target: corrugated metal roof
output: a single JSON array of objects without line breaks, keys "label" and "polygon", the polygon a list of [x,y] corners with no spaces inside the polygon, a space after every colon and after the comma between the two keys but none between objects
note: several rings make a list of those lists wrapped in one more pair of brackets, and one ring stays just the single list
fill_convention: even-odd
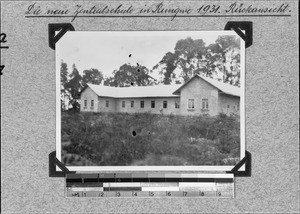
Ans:
[{"label": "corrugated metal roof", "polygon": [[128,98],[151,97],[179,97],[179,93],[181,89],[193,79],[197,77],[201,78],[215,87],[224,93],[234,96],[240,96],[240,87],[234,86],[209,78],[198,75],[196,75],[184,84],[164,85],[142,86],[121,87],[117,87],[105,86],[101,85],[87,84],[98,96],[106,97],[121,98]]},{"label": "corrugated metal roof", "polygon": [[173,92],[179,88],[183,84],[169,85],[162,85],[146,86],[142,86],[120,87],[115,87],[99,85],[87,84],[98,96],[107,97],[121,98],[125,98],[152,97],[179,97],[179,95],[174,95]]},{"label": "corrugated metal roof", "polygon": [[229,95],[236,96],[240,97],[240,87],[235,86],[225,83],[218,81],[207,77],[199,76],[201,75],[196,75],[193,77],[188,81],[180,87],[175,91],[174,90],[174,94],[179,94],[180,90],[193,79],[197,77],[202,79],[209,83],[213,86],[220,90],[222,92]]}]

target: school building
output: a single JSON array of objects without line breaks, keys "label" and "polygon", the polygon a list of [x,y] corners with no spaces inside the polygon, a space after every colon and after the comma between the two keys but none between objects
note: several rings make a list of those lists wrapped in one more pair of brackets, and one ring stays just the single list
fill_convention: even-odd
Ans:
[{"label": "school building", "polygon": [[169,85],[140,86],[122,87],[116,87],[88,84],[81,92],[81,104],[80,108],[81,112],[115,112],[138,113],[146,112],[158,114],[191,115],[195,115],[208,114],[212,116],[216,115],[220,113],[230,114],[232,113],[239,114],[240,106],[240,88],[198,75],[196,75],[187,82],[183,84]]}]

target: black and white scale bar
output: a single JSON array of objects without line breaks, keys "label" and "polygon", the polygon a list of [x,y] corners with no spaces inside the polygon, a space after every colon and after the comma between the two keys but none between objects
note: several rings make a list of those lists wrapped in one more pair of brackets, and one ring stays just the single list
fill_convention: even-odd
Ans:
[{"label": "black and white scale bar", "polygon": [[66,174],[66,182],[68,186],[72,184],[76,185],[76,183],[94,183],[121,182],[216,182],[229,183],[233,182],[233,176],[230,174],[141,174],[119,173],[108,173],[104,174],[97,173],[93,174]]},{"label": "black and white scale bar", "polygon": [[66,197],[223,197],[230,198],[234,197],[234,179],[233,174],[148,174],[110,173],[104,174],[72,174],[66,176]]}]

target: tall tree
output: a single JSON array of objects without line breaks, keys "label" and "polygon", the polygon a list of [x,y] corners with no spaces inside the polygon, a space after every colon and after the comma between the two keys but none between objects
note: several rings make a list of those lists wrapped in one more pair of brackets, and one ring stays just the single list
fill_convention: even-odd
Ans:
[{"label": "tall tree", "polygon": [[169,84],[172,82],[172,78],[176,78],[175,74],[172,72],[176,69],[177,65],[177,57],[178,57],[176,53],[169,52],[165,54],[165,55],[159,63],[152,68],[155,69],[159,69],[159,74],[163,77],[161,81],[164,84]]},{"label": "tall tree", "polygon": [[163,77],[161,82],[167,84],[177,82],[186,82],[193,76],[196,74],[200,74],[226,82],[227,82],[233,85],[239,85],[239,70],[240,61],[239,38],[234,36],[219,36],[215,43],[206,46],[202,39],[198,39],[194,40],[190,37],[178,41],[175,46],[174,52],[169,52],[165,54],[160,62],[152,68],[158,70],[159,74]]},{"label": "tall tree", "polygon": [[68,91],[70,95],[69,98],[69,103],[72,107],[72,109],[76,111],[79,110],[80,104],[79,106],[80,92],[82,90],[83,86],[82,82],[82,78],[77,69],[74,63],[72,72],[69,76],[70,80],[66,83],[66,88]]},{"label": "tall tree", "polygon": [[[180,80],[180,82],[184,82],[191,78],[195,73],[197,66],[197,62],[202,58],[205,53],[205,42],[201,39],[194,40],[190,37],[180,40],[176,43],[173,54],[172,52],[166,53],[162,59],[158,64],[153,67],[153,69],[158,69],[159,73],[163,75],[163,83],[165,84],[176,83]],[[201,72],[198,69],[197,72]]]},{"label": "tall tree", "polygon": [[219,66],[222,71],[223,69],[224,76],[223,81],[230,84],[238,86],[240,85],[240,38],[236,36],[232,36],[226,35],[228,36],[219,36],[216,42],[221,48],[223,51],[222,56],[223,60],[223,64]]},{"label": "tall tree", "polygon": [[150,76],[150,70],[143,66],[137,65],[139,66],[135,66],[128,64],[124,64],[117,70],[113,71],[113,76],[106,79],[104,83],[104,85],[112,86],[117,87],[126,87],[134,85],[143,86],[151,85],[155,84],[155,79]]},{"label": "tall tree", "polygon": [[61,110],[66,110],[68,107],[68,96],[69,98],[68,92],[66,88],[66,85],[68,81],[68,69],[67,64],[62,61],[61,60],[60,76],[60,80],[61,98]]},{"label": "tall tree", "polygon": [[83,72],[82,83],[84,85],[88,83],[99,85],[103,80],[103,76],[102,72],[101,72],[97,69],[92,69],[94,68],[88,70],[84,70]]}]

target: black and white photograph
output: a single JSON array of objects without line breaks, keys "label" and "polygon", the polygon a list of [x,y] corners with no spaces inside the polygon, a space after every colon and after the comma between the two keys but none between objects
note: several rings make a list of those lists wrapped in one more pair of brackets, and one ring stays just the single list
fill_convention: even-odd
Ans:
[{"label": "black and white photograph", "polygon": [[56,44],[56,115],[57,119],[56,130],[57,158],[70,169],[77,170],[213,170],[229,170],[243,158],[245,153],[244,101],[245,45],[243,40],[233,31],[80,31],[75,32],[67,32]]}]

